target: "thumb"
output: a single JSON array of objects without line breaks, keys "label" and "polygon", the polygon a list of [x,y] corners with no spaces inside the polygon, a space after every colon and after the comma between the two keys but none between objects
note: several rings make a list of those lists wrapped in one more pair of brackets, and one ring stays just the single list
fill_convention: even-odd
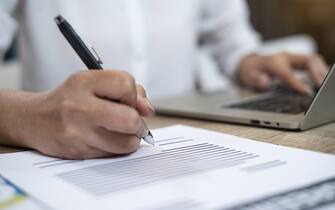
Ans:
[{"label": "thumb", "polygon": [[148,99],[142,96],[138,96],[136,107],[137,111],[139,112],[141,116],[148,117],[150,117],[154,115],[155,114],[155,110],[153,106]]},{"label": "thumb", "polygon": [[137,88],[137,101],[136,108],[140,114],[141,116],[148,117],[152,116],[156,113],[155,112],[153,105],[152,105],[147,97],[145,90],[142,85],[137,85],[136,90]]}]

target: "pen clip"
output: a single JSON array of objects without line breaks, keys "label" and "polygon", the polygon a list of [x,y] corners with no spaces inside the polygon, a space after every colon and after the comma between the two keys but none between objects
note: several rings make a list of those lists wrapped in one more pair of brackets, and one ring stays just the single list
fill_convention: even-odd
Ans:
[{"label": "pen clip", "polygon": [[103,64],[103,61],[102,60],[95,49],[91,46],[90,47],[92,51],[93,56],[94,55],[96,59],[99,64]]}]

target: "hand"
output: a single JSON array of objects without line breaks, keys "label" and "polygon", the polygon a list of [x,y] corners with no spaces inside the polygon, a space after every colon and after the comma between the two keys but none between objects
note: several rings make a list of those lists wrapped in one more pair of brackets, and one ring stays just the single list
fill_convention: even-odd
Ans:
[{"label": "hand", "polygon": [[307,56],[305,55],[298,55],[287,53],[282,53],[269,56],[264,56],[253,54],[246,57],[241,61],[239,69],[237,73],[238,80],[244,85],[248,87],[260,90],[266,90],[271,87],[271,83],[273,78],[278,78],[290,86],[294,89],[301,93],[311,93],[310,89],[304,82],[297,78],[294,73],[297,69],[306,71],[317,86],[320,86],[328,71],[328,67],[322,57],[318,55]]},{"label": "hand", "polygon": [[154,109],[146,97],[145,90],[140,86],[136,86],[133,78],[127,73],[119,71],[109,71],[85,71],[76,73],[71,76],[61,85],[57,88],[49,92],[41,93],[19,93],[15,92],[9,93],[5,91],[0,95],[0,101],[6,98],[6,102],[7,106],[0,107],[0,114],[4,114],[7,126],[6,128],[0,126],[0,135],[4,133],[4,129],[8,131],[6,137],[12,141],[6,143],[33,148],[45,154],[57,157],[72,159],[81,159],[103,157],[119,154],[126,154],[135,151],[139,146],[140,140],[136,135],[142,132],[144,128],[141,116],[152,116],[154,113]]}]

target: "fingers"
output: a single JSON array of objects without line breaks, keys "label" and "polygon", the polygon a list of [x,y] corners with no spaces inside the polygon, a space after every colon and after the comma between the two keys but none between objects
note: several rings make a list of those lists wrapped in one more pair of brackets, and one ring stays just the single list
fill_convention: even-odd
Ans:
[{"label": "fingers", "polygon": [[300,56],[290,57],[290,54],[284,53],[280,53],[282,54],[278,54],[271,56],[264,56],[261,63],[262,63],[262,69],[263,71],[268,73],[272,76],[277,77],[285,83],[297,91],[304,94],[311,94],[311,89],[302,81],[298,78],[297,77],[294,72],[295,68],[302,68],[303,61],[305,58],[304,56]]},{"label": "fingers", "polygon": [[298,55],[287,53],[286,54],[287,58],[292,66],[299,69],[306,70],[313,81],[316,84],[320,86],[322,83],[328,71],[328,67],[326,63],[323,58],[319,55],[307,55],[309,56],[303,55]]},{"label": "fingers", "polygon": [[255,89],[263,91],[268,89],[270,89],[269,88],[271,84],[271,80],[270,76],[260,71],[255,71],[249,75],[248,83],[250,83],[250,87],[257,88]]},{"label": "fingers", "polygon": [[96,96],[120,102],[128,105],[136,108],[137,98],[137,94],[135,82],[133,77],[129,74],[125,72],[121,71],[110,71],[106,70],[102,71],[96,71],[87,71],[79,72],[74,74],[68,79],[67,83],[74,88],[85,89],[90,91]]},{"label": "fingers", "polygon": [[141,116],[147,116],[145,117],[153,116],[155,112],[154,108],[146,96],[146,93],[143,87],[139,85],[136,86],[133,77],[128,74],[128,73],[120,71],[86,71],[77,73],[71,76],[67,82],[68,85],[73,86],[70,88],[75,88],[84,89],[88,90],[98,97],[120,102],[126,104],[135,108],[136,106]]},{"label": "fingers", "polygon": [[147,98],[147,95],[145,90],[143,86],[138,84],[136,86],[137,94],[142,97]]},{"label": "fingers", "polygon": [[74,160],[78,160],[95,158],[110,157],[116,155],[124,154],[128,154],[133,152],[138,149],[140,143],[140,139],[135,135],[119,134],[121,133],[112,132],[100,127],[90,130],[89,132],[85,130],[85,134],[81,135],[78,133],[70,139],[65,140],[57,143],[57,144],[40,147],[39,150],[41,153],[46,154],[50,156],[57,157]]},{"label": "fingers", "polygon": [[135,151],[139,148],[140,144],[140,139],[135,135],[129,135],[112,132],[109,131],[103,128],[97,128],[95,131],[97,135],[96,140],[88,142],[92,147],[95,147],[106,152],[110,154],[127,154],[131,153]]},{"label": "fingers", "polygon": [[89,117],[94,125],[103,127],[108,130],[126,134],[137,134],[142,127],[143,122],[141,118],[139,113],[133,108],[124,104],[108,101],[101,99],[97,98],[93,101],[90,113],[89,112],[90,117]]},{"label": "fingers", "polygon": [[307,84],[306,84],[301,80],[294,74],[294,69],[287,63],[283,63],[285,62],[278,64],[279,65],[269,70],[273,75],[278,77],[284,82],[297,91],[304,94],[311,94],[311,91]]},{"label": "fingers", "polygon": [[96,158],[110,157],[114,155],[110,153],[105,151],[91,146],[85,145],[79,146],[81,145],[77,145],[73,147],[69,147],[68,149],[62,151],[61,157],[66,159],[75,160],[91,159]]},{"label": "fingers", "polygon": [[43,154],[59,158],[67,159],[72,160],[76,160],[89,159],[96,158],[109,157],[114,155],[110,153],[105,151],[88,145],[83,142],[76,142],[78,143],[71,142],[71,144],[67,144],[66,146],[60,145],[52,147],[50,145],[47,147],[39,148],[39,151]]},{"label": "fingers", "polygon": [[155,113],[154,107],[153,106],[150,102],[146,95],[145,89],[140,85],[137,85],[137,92],[138,96],[137,99],[137,103],[136,107],[141,116],[150,117],[154,115]]},{"label": "fingers", "polygon": [[[61,85],[52,91],[48,92],[42,101],[41,105],[43,114],[37,112],[36,117],[38,117],[39,123],[44,125],[44,129],[36,133],[34,137],[36,143],[30,145],[41,152],[52,156],[70,159],[82,159],[102,157],[107,157],[116,154],[126,154],[132,152],[138,148],[141,140],[136,136],[142,136],[145,129],[144,122],[140,115],[149,115],[149,106],[144,89],[140,86],[136,87],[135,81],[128,73],[117,71],[85,71],[76,73],[71,76]],[[136,97],[140,98],[139,102]]]},{"label": "fingers", "polygon": [[324,60],[321,56],[316,55],[311,58],[308,65],[308,69],[310,73],[311,77],[313,77],[313,81],[320,87],[327,74],[329,68]]},{"label": "fingers", "polygon": [[138,111],[141,116],[147,117],[151,117],[155,115],[155,111],[154,107],[153,107],[148,99],[142,97],[138,97],[137,103],[137,107],[136,105]]},{"label": "fingers", "polygon": [[271,79],[269,75],[259,69],[253,69],[249,68],[251,69],[246,69],[245,72],[241,72],[242,74],[240,77],[242,84],[254,89],[261,90],[263,91],[268,89],[270,87],[271,83]]},{"label": "fingers", "polygon": [[262,90],[269,87],[271,82],[271,77],[273,76],[277,77],[290,86],[294,89],[301,93],[311,94],[311,89],[304,82],[297,78],[294,72],[297,69],[306,70],[310,76],[310,77],[317,85],[321,85],[327,73],[328,68],[325,62],[321,56],[317,55],[312,56],[289,54],[291,53],[283,53],[270,56],[266,56],[252,55],[248,56],[241,61],[239,72],[239,77],[242,83],[250,87],[255,87]]},{"label": "fingers", "polygon": [[242,59],[239,66],[237,74],[239,74],[237,76],[241,83],[242,84],[250,88],[251,88],[259,90],[266,90],[270,88],[271,84],[271,79],[267,72],[263,71],[263,66],[262,68],[264,57],[255,54],[251,54]]},{"label": "fingers", "polygon": [[105,158],[114,156],[115,155],[101,149],[96,148],[91,146],[88,146],[86,151],[85,149],[81,154],[81,159],[88,159],[101,158]]}]

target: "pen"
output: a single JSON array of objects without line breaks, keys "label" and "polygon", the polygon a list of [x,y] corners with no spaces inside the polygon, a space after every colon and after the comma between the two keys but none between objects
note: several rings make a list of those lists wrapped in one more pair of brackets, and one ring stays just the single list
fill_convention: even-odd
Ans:
[{"label": "pen", "polygon": [[[102,61],[97,53],[94,48],[91,47],[91,51],[85,44],[69,23],[60,15],[58,15],[55,19],[57,25],[61,32],[81,59],[84,62],[88,69],[93,70],[103,70],[102,63]],[[156,145],[152,134],[143,119],[144,130],[142,134],[138,134],[137,137],[152,145]]]}]

